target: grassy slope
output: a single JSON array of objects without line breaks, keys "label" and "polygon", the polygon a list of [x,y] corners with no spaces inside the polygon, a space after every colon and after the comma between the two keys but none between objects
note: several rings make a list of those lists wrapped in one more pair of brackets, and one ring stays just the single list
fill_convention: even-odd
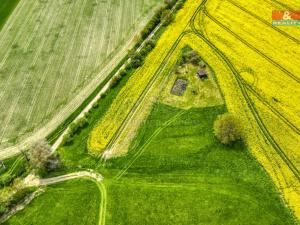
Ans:
[{"label": "grassy slope", "polygon": [[0,30],[4,25],[7,19],[16,6],[20,0],[1,0],[0,9]]},{"label": "grassy slope", "polygon": [[28,206],[22,211],[8,221],[4,224],[24,224],[22,225],[31,224],[40,225],[67,224],[81,224],[92,225],[97,224],[99,213],[100,197],[98,188],[94,182],[86,179],[81,179],[77,180],[67,181],[63,183],[46,187],[46,192],[37,198]]},{"label": "grassy slope", "polygon": [[[108,224],[197,224],[201,223],[206,224],[293,224],[292,217],[281,201],[278,194],[269,178],[258,164],[251,156],[243,144],[239,143],[231,148],[225,147],[217,142],[212,133],[212,125],[216,116],[226,110],[224,106],[188,110],[175,122],[165,129],[154,138],[121,179],[111,181],[108,190]],[[113,169],[122,169],[132,161],[135,153],[141,150],[141,146],[148,142],[149,138],[163,123],[171,118],[181,110],[157,103],[150,117],[141,129],[130,153],[127,157],[114,160],[113,162],[107,163],[107,167]]]}]

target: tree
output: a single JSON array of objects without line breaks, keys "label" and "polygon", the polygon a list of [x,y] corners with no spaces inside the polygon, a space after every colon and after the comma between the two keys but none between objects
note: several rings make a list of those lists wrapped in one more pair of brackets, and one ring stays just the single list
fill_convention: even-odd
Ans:
[{"label": "tree", "polygon": [[220,142],[226,145],[229,145],[237,141],[242,139],[242,128],[241,124],[237,118],[228,113],[219,116],[218,117],[214,123],[214,132],[215,136],[219,139]]},{"label": "tree", "polygon": [[39,169],[43,169],[47,161],[51,154],[51,146],[44,140],[40,140],[33,144],[31,149],[29,158],[30,160],[31,165],[35,168]]},{"label": "tree", "polygon": [[48,171],[48,172],[57,168],[60,166],[60,161],[58,156],[53,154],[52,155],[51,146],[44,140],[40,140],[33,144],[33,145],[30,152],[29,159],[31,164],[33,168],[38,169],[39,172],[44,172]]}]

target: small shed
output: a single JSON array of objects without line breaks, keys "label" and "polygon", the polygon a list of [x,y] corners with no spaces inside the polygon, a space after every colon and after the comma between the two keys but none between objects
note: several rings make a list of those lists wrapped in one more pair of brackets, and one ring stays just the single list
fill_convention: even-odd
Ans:
[{"label": "small shed", "polygon": [[200,70],[197,72],[197,76],[201,79],[204,79],[208,77],[208,73],[204,70]]}]

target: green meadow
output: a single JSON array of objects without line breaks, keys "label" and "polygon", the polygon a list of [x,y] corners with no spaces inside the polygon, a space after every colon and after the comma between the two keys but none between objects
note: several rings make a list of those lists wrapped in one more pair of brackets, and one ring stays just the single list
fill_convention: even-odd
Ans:
[{"label": "green meadow", "polygon": [[97,224],[99,219],[100,195],[99,190],[95,182],[87,179],[78,179],[76,180],[68,181],[58,184],[51,185],[46,187],[45,192],[31,202],[25,209],[14,216],[5,223],[4,224],[41,225],[68,224],[78,224],[92,225]]}]

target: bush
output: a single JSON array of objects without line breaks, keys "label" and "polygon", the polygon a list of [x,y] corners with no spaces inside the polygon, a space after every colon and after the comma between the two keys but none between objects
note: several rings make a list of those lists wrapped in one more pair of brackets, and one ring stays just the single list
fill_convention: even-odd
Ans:
[{"label": "bush", "polygon": [[0,202],[0,216],[4,215],[6,213],[8,209],[5,203]]},{"label": "bush", "polygon": [[[51,146],[45,141],[43,140],[34,144],[30,152],[30,161],[31,165],[35,170],[38,174],[42,174],[43,175],[48,172],[59,166],[60,160],[58,156],[52,154]],[[81,124],[78,125],[81,126]]]},{"label": "bush", "polygon": [[166,26],[170,24],[174,19],[174,15],[172,13],[170,9],[166,9],[167,10],[163,10],[161,17],[161,20],[164,26]]},{"label": "bush", "polygon": [[0,202],[0,217],[10,210],[11,209],[18,204],[23,202],[27,196],[36,190],[35,188],[23,188],[18,191],[12,196],[10,198],[7,202]]},{"label": "bush", "polygon": [[45,163],[47,159],[51,154],[51,146],[44,140],[40,140],[33,144],[31,148],[29,157],[32,167],[36,169],[40,169],[43,168]]},{"label": "bush", "polygon": [[201,58],[197,52],[193,50],[190,46],[187,45],[183,48],[183,52],[180,61],[180,65],[187,64],[185,63],[190,63],[196,66],[203,64],[203,62]]},{"label": "bush", "polygon": [[121,76],[117,76],[119,75],[115,76],[114,76],[111,81],[110,84],[110,88],[114,88],[119,82],[121,80]]},{"label": "bush", "polygon": [[36,189],[34,188],[23,188],[18,191],[12,196],[11,197],[8,202],[8,207],[11,208],[20,203],[30,194]]},{"label": "bush", "polygon": [[141,54],[137,53],[132,57],[131,62],[131,64],[133,68],[137,68],[141,66],[143,63],[143,56]]},{"label": "bush", "polygon": [[81,118],[78,121],[71,124],[70,127],[69,133],[72,138],[75,134],[76,134],[80,132],[82,128],[86,127],[88,124],[89,123],[87,117],[85,116]]},{"label": "bush", "polygon": [[176,6],[176,10],[178,10],[182,8],[184,4],[184,0],[183,2],[182,0],[178,2]]},{"label": "bush", "polygon": [[226,145],[229,145],[237,141],[242,139],[242,128],[240,122],[233,116],[228,113],[222,115],[219,115],[214,124],[214,132],[215,136],[219,139],[220,142]]}]

